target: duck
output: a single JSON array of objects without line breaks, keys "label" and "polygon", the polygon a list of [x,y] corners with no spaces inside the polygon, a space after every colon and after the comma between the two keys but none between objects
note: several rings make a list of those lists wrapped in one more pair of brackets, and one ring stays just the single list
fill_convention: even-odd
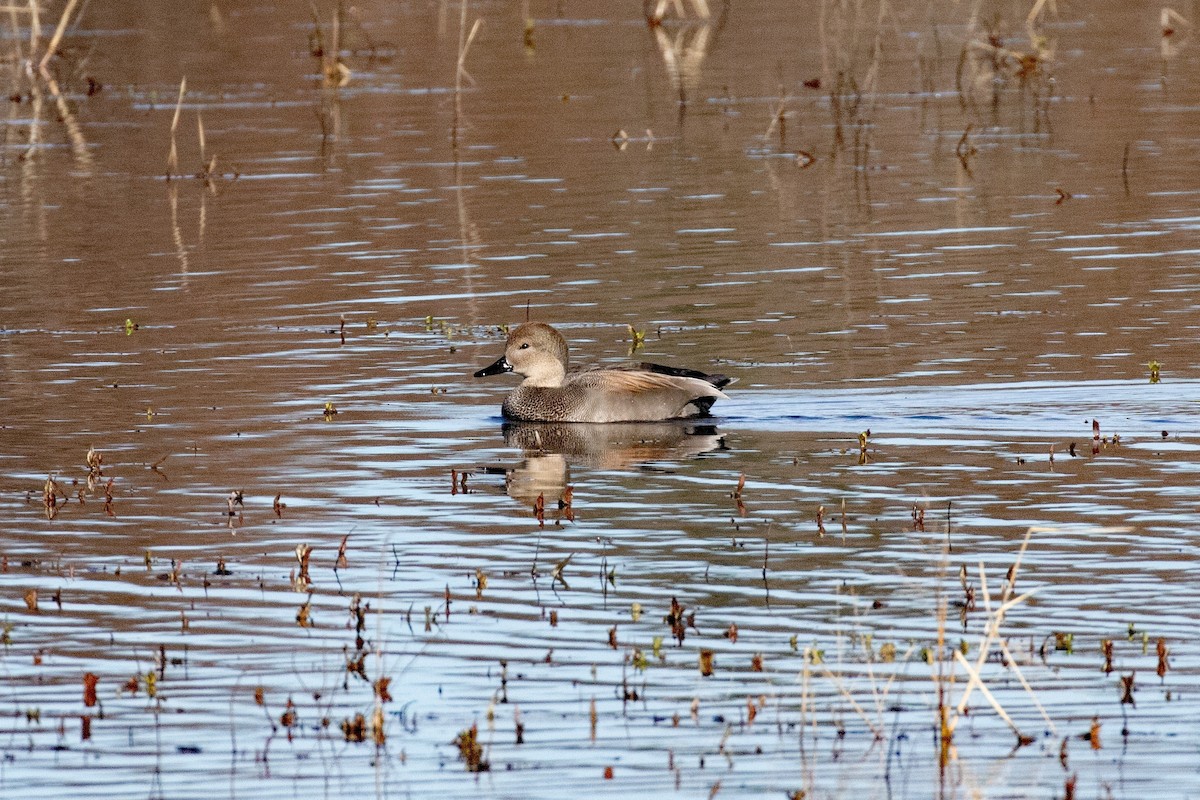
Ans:
[{"label": "duck", "polygon": [[475,372],[474,377],[479,378],[512,372],[524,378],[521,384],[504,399],[501,410],[504,418],[511,421],[581,423],[649,422],[709,416],[712,404],[728,396],[721,390],[733,380],[726,376],[644,362],[623,367],[600,367],[570,372],[567,341],[557,330],[546,323],[526,322],[511,330],[507,338],[504,355],[490,365]]}]

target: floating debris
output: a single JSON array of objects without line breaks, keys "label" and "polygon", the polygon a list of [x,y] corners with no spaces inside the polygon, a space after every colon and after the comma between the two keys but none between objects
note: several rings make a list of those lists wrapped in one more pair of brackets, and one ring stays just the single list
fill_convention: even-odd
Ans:
[{"label": "floating debris", "polygon": [[94,707],[98,704],[97,689],[99,676],[89,671],[83,675],[83,700],[85,707]]},{"label": "floating debris", "polygon": [[[564,488],[558,504],[561,513],[560,517],[572,522],[576,519],[573,508],[573,487],[568,485]],[[464,478],[464,487],[465,485],[465,476]]]},{"label": "floating debris", "polygon": [[55,481],[52,475],[49,474],[43,488],[43,501],[46,512],[47,519],[53,520],[58,515],[58,496],[61,494],[65,500],[66,496]]},{"label": "floating debris", "polygon": [[1120,683],[1121,697],[1120,701],[1122,705],[1127,704],[1137,707],[1133,695],[1135,688],[1135,681],[1136,671],[1132,671],[1128,676],[1124,675],[1120,676]]},{"label": "floating debris", "polygon": [[312,622],[310,617],[311,611],[311,598],[303,603],[296,613],[296,621],[299,626],[303,628],[307,628],[312,626]]},{"label": "floating debris", "polygon": [[165,462],[170,454],[164,456],[150,466],[150,469],[165,480],[167,476],[159,469]]},{"label": "floating debris", "polygon": [[561,583],[566,590],[570,588],[563,576],[563,571],[569,563],[574,555],[572,552],[565,558],[558,562],[551,572],[552,583],[556,581]]},{"label": "floating debris", "polygon": [[115,478],[110,478],[104,488],[104,503],[103,508],[106,514],[111,517],[116,517],[115,513],[113,509],[113,496],[112,491]]},{"label": "floating debris", "polygon": [[1169,664],[1168,659],[1169,651],[1164,638],[1158,638],[1156,646],[1156,650],[1158,662],[1156,670],[1156,673],[1162,680],[1169,669]]},{"label": "floating debris", "polygon": [[294,581],[298,585],[302,585],[305,589],[312,582],[309,573],[309,561],[314,548],[310,545],[302,543],[296,546],[295,551],[296,558],[299,566],[299,572]]},{"label": "floating debris", "polygon": [[478,739],[478,727],[477,723],[466,729],[458,734],[453,742],[457,746],[459,753],[459,759],[464,762],[467,771],[473,773],[484,772],[490,770],[490,764],[485,760],[483,748]]},{"label": "floating debris", "polygon": [[629,355],[644,347],[646,333],[644,330],[640,331],[634,328],[633,324],[627,324],[627,329],[630,335],[630,340]]},{"label": "floating debris", "polygon": [[[678,644],[682,644],[686,634],[686,628],[690,625],[685,620],[684,616],[685,608],[679,603],[675,597],[672,596],[670,612],[664,617],[664,621],[668,624]],[[694,623],[694,611],[690,618]]]},{"label": "floating debris", "polygon": [[360,743],[365,741],[367,736],[366,727],[366,720],[362,713],[358,713],[352,718],[346,718],[339,724],[346,742]]},{"label": "floating debris", "polygon": [[868,429],[859,433],[858,437],[859,445],[859,453],[858,464],[864,465],[869,461],[868,449],[869,439],[872,430]]}]

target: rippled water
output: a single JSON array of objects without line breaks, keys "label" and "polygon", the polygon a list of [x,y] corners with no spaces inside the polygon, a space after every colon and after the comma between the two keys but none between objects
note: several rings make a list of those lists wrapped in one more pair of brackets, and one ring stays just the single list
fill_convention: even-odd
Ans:
[{"label": "rippled water", "polygon": [[[0,602],[3,612],[0,795],[128,797],[562,796],[656,791],[691,796],[1062,796],[1130,797],[1200,792],[1194,731],[1197,422],[1197,314],[1196,51],[1183,22],[1164,37],[1157,7],[1058,8],[1026,34],[1024,5],[936,3],[918,10],[827,2],[806,9],[760,1],[650,28],[636,10],[597,4],[538,5],[470,4],[462,35],[480,18],[455,95],[461,7],[362,3],[343,12],[345,87],[322,86],[306,8],[88,7],[51,64],[65,98],[58,106],[45,80],[11,72],[0,184]],[[713,420],[646,426],[503,426],[498,407],[512,380],[469,377],[501,352],[504,326],[529,315],[560,326],[580,364],[645,359],[722,371],[738,379]],[[982,646],[984,682],[1026,744],[976,688],[944,760],[937,741],[939,686],[958,701]],[[29,18],[20,10],[2,28],[13,65],[28,57]],[[454,741],[475,724],[488,772],[469,773]],[[164,180],[180,79],[186,75],[174,180]],[[999,625],[1006,652],[983,632],[1007,590],[1022,596]],[[684,607],[681,642],[667,620],[673,598]],[[59,485],[52,512],[42,501],[48,475]],[[188,177],[217,156],[210,181]],[[318,6],[327,41],[334,7]],[[41,12],[47,38],[61,10]],[[296,550],[311,544],[306,580]],[[88,449],[104,457],[89,479]]]}]

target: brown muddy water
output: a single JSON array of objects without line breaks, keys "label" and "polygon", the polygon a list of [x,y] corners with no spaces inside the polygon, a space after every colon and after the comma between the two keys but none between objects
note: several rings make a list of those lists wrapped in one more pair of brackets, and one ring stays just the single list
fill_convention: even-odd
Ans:
[{"label": "brown muddy water", "polygon": [[[305,4],[75,4],[55,55],[38,68],[64,4],[42,6],[34,45],[28,8],[0,14],[8,89],[0,170],[0,730],[0,796],[18,798],[566,797],[656,793],[684,797],[1148,797],[1199,793],[1200,615],[1195,604],[1199,549],[1200,95],[1196,5],[934,2],[713,3],[707,20],[689,3],[649,26],[638,3],[363,3],[342,8],[318,1],[319,34]],[[710,421],[652,426],[503,427],[498,407],[512,379],[473,380],[526,313],[562,328],[582,364],[646,359],[722,372],[739,379]]]}]

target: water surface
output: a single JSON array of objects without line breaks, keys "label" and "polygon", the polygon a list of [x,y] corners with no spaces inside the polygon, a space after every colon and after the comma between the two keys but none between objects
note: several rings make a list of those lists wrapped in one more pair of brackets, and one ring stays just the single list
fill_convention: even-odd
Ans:
[{"label": "water surface", "polygon": [[[1030,41],[1025,6],[942,3],[920,8],[755,2],[649,26],[636,10],[582,3],[513,5],[457,5],[364,3],[343,10],[345,86],[323,83],[307,8],[87,7],[50,63],[63,103],[43,78],[11,71],[0,175],[0,597],[4,628],[3,795],[17,797],[497,796],[678,792],[682,796],[1061,796],[1141,796],[1199,791],[1194,724],[1197,423],[1197,238],[1195,46],[1185,25],[1164,37],[1158,9],[1109,3],[1037,17]],[[498,407],[512,380],[469,377],[501,352],[504,327],[531,316],[560,326],[581,364],[646,359],[724,372],[738,379],[715,419],[664,427],[504,429]],[[973,665],[986,643],[982,678],[1026,744],[975,689],[944,760],[936,740],[939,683],[957,704],[969,681],[955,648]],[[29,17],[16,11],[3,29],[13,64],[29,56]],[[454,742],[474,725],[488,772],[469,773]],[[998,641],[983,634],[1018,557],[1013,594]],[[185,76],[172,179],[167,180],[172,120]],[[481,21],[456,80],[460,41]],[[48,475],[58,484],[54,510],[42,502]],[[61,12],[43,11],[43,47]],[[325,43],[335,8],[318,5]],[[296,547],[312,546],[305,578]],[[88,449],[104,457],[89,477]]]}]

